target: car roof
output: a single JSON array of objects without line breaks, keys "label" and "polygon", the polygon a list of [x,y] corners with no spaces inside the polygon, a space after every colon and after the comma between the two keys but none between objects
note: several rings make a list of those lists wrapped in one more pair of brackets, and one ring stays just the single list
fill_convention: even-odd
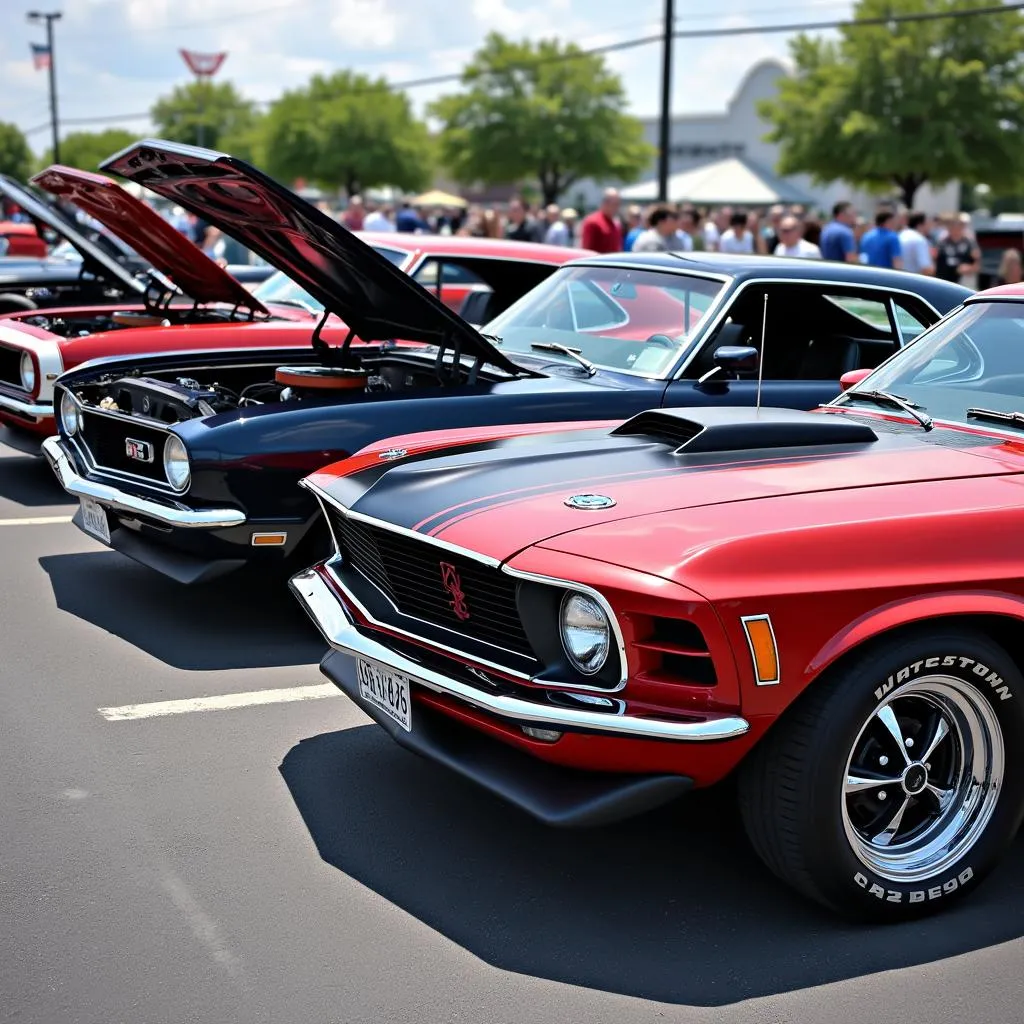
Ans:
[{"label": "car roof", "polygon": [[971,290],[962,286],[922,275],[853,263],[762,255],[740,255],[706,252],[675,252],[671,253],[620,253],[587,258],[586,263],[627,264],[680,273],[691,271],[727,275],[737,280],[767,277],[805,281],[848,281],[852,285],[860,284],[925,294],[929,291],[968,294]]},{"label": "car roof", "polygon": [[983,299],[990,298],[1010,299],[1016,298],[1024,300],[1024,283],[999,285],[998,286],[978,292],[973,298]]},{"label": "car roof", "polygon": [[588,256],[596,255],[592,250],[557,246],[539,243],[456,235],[452,236],[391,232],[357,232],[358,237],[369,244],[385,248],[399,249],[411,252],[422,251],[436,256],[471,257],[526,260],[557,264]]}]

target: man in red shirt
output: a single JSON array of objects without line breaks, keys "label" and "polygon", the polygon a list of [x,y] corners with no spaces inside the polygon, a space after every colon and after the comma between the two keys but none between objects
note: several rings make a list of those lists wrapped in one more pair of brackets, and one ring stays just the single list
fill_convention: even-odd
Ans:
[{"label": "man in red shirt", "polygon": [[580,244],[582,248],[594,250],[599,253],[618,253],[623,251],[623,237],[618,215],[621,201],[618,191],[612,187],[604,191],[600,208],[585,218],[582,223]]}]

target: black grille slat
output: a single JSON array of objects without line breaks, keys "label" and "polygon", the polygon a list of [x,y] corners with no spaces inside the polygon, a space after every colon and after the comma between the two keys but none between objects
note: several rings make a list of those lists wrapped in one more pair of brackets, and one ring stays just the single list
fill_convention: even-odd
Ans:
[{"label": "black grille slat", "polygon": [[[441,626],[475,641],[497,647],[531,659],[536,658],[522,625],[516,601],[517,581],[498,570],[411,537],[350,519],[330,507],[328,513],[346,563],[382,592],[401,614]],[[442,562],[453,564],[459,576],[471,618],[459,619],[452,606],[452,596],[443,585],[440,566]]]},{"label": "black grille slat", "polygon": [[[92,412],[86,408],[83,412],[83,427],[77,437],[78,443],[86,448],[93,462],[99,470],[108,470],[129,474],[166,485],[167,481],[163,466],[163,451],[168,435],[166,431],[147,426],[129,418],[121,419]],[[153,462],[146,462],[131,458],[127,455],[126,444],[128,439],[143,442],[151,446]]]},{"label": "black grille slat", "polygon": [[20,366],[21,364],[22,352],[0,346],[0,382],[11,386],[20,391],[24,391],[21,380]]}]

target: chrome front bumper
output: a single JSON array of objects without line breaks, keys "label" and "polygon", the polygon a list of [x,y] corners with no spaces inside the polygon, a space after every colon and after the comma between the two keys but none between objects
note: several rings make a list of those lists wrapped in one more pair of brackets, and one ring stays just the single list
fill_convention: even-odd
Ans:
[{"label": "chrome front bumper", "polygon": [[37,420],[42,419],[53,418],[55,414],[53,404],[37,404],[21,400],[4,394],[0,394],[0,409],[8,411],[25,417],[29,417]]},{"label": "chrome front bumper", "polygon": [[688,722],[662,720],[544,705],[515,697],[488,693],[424,667],[396,653],[380,643],[359,633],[331,589],[318,572],[311,569],[298,574],[290,581],[292,590],[333,649],[352,656],[367,659],[407,677],[417,684],[439,693],[448,695],[494,715],[560,730],[571,729],[599,732],[641,739],[688,741],[725,740],[743,735],[749,728],[748,722],[739,716],[721,716]]},{"label": "chrome front bumper", "polygon": [[175,507],[123,492],[112,486],[91,481],[78,474],[62,447],[59,435],[43,440],[42,450],[63,488],[71,495],[96,501],[112,509],[132,515],[139,515],[168,527],[217,529],[243,525],[246,521],[246,514],[236,509],[191,509],[183,506]]}]

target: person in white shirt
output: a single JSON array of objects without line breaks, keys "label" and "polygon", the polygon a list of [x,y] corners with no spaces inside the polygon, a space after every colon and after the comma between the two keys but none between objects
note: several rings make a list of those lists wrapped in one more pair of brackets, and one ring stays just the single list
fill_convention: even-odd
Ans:
[{"label": "person in white shirt", "polygon": [[557,204],[551,204],[546,208],[545,215],[546,228],[543,241],[547,244],[566,247],[571,245],[571,235],[568,227],[562,217],[561,211]]},{"label": "person in white shirt", "polygon": [[778,229],[778,236],[780,240],[774,251],[774,255],[799,258],[822,259],[820,248],[802,237],[802,223],[795,217],[789,214],[780,221]]},{"label": "person in white shirt", "polygon": [[926,236],[928,217],[923,212],[913,211],[907,217],[906,227],[899,233],[903,265],[902,269],[911,272],[931,276],[936,273],[930,245]]},{"label": "person in white shirt", "polygon": [[675,209],[666,205],[656,205],[648,215],[648,228],[637,237],[632,252],[654,252],[691,251],[693,244],[689,236],[681,234],[678,229],[678,215]]},{"label": "person in white shirt", "polygon": [[742,254],[753,254],[755,250],[755,241],[753,232],[748,229],[748,218],[745,213],[738,211],[731,214],[729,222],[730,226],[721,236],[718,246],[718,251],[725,253]]},{"label": "person in white shirt", "polygon": [[366,231],[379,232],[390,232],[396,230],[394,222],[388,215],[390,208],[386,207],[380,210],[375,203],[367,202],[366,207],[367,211],[363,221],[362,229]]},{"label": "person in white shirt", "polygon": [[733,213],[732,208],[728,206],[724,206],[707,217],[704,224],[704,243],[706,251],[718,251],[722,235],[727,229],[731,221]]}]

